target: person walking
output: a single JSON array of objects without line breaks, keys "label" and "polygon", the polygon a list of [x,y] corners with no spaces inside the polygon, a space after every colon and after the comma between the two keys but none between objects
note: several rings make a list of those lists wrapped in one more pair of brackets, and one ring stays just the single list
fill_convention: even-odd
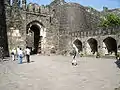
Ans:
[{"label": "person walking", "polygon": [[18,60],[19,64],[22,64],[23,56],[23,52],[21,48],[20,49],[18,52]]},{"label": "person walking", "polygon": [[25,50],[27,63],[30,63],[30,50],[27,46]]},{"label": "person walking", "polygon": [[77,63],[77,62],[75,58],[77,53],[75,49],[73,49],[73,56],[72,65],[75,65],[76,67]]},{"label": "person walking", "polygon": [[72,65],[76,65],[75,66],[77,65],[77,60],[75,58],[78,53],[78,49],[74,43],[73,46],[73,56]]},{"label": "person walking", "polygon": [[13,48],[11,53],[12,61],[16,61],[15,60],[16,51],[15,48]]}]

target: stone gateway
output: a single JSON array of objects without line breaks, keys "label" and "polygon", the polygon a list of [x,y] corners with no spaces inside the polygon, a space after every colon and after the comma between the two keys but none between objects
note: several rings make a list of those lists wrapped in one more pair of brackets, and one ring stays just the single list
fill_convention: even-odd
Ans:
[{"label": "stone gateway", "polygon": [[[79,53],[81,53],[87,55],[94,55],[99,52],[102,55],[112,54],[117,53],[117,49],[120,44],[120,35],[117,33],[113,33],[119,30],[119,27],[115,28],[111,28],[103,30],[103,29],[98,27],[98,25],[100,21],[100,17],[104,15],[105,11],[100,12],[94,9],[89,7],[85,7],[77,3],[70,3],[66,2],[63,0],[55,0],[48,5],[44,6],[44,5],[40,6],[36,3],[32,3],[26,4],[26,0],[2,0],[4,1],[0,1],[0,19],[1,23],[0,24],[0,47],[3,47],[6,55],[10,54],[6,52],[9,52],[13,48],[19,46],[23,48],[23,49],[27,46],[31,48],[33,54],[48,54],[52,53],[59,54],[67,54],[69,55],[72,50],[72,47],[74,43],[78,49]],[[109,10],[106,12],[114,12],[114,10]]]}]

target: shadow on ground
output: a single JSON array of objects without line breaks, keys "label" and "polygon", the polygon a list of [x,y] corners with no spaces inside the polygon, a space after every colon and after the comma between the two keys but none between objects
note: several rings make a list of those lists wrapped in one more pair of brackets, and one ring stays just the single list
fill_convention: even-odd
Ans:
[{"label": "shadow on ground", "polygon": [[[23,63],[23,64],[28,62],[25,61],[21,63]],[[30,61],[30,63],[36,62],[34,61]]]}]

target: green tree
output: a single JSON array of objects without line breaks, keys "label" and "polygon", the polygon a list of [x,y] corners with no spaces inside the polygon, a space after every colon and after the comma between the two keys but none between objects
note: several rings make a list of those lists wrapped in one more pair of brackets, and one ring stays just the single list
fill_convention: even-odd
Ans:
[{"label": "green tree", "polygon": [[111,27],[120,26],[120,18],[116,15],[112,13],[110,14],[108,14],[102,17],[102,19],[100,23],[100,27]]}]

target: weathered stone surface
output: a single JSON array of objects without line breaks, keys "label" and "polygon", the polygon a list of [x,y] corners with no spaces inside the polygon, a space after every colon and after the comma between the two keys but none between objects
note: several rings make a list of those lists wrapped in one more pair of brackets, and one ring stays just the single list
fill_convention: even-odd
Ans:
[{"label": "weathered stone surface", "polygon": [[7,57],[9,53],[8,52],[8,46],[7,33],[6,23],[5,18],[6,18],[5,11],[4,1],[0,1],[0,47],[3,47],[4,51],[4,55],[7,55]]},{"label": "weathered stone surface", "polygon": [[[87,45],[87,40],[91,38],[93,38],[97,40],[99,48],[100,47],[101,47],[100,51],[101,51],[103,42],[104,39],[110,36],[116,40],[118,47],[120,44],[119,33],[115,33],[118,32],[119,28],[114,28],[102,29],[98,27],[100,21],[100,17],[104,15],[106,12],[99,12],[96,10],[90,7],[85,7],[79,4],[75,3],[68,3],[63,0],[54,0],[50,5],[44,6],[45,5],[39,6],[38,4],[32,3],[26,5],[26,0],[22,0],[23,5],[19,5],[18,1],[17,0],[13,2],[13,5],[9,4],[10,2],[6,0],[4,6],[0,6],[5,8],[5,14],[6,18],[2,18],[2,19],[6,19],[7,29],[8,43],[9,50],[10,50],[14,47],[20,46],[24,49],[30,42],[33,49],[35,46],[34,33],[31,29],[32,26],[34,26],[33,30],[34,29],[38,28],[40,34],[36,37],[40,38],[38,41],[38,45],[42,52],[45,53],[50,53],[52,47],[54,47],[56,51],[56,54],[66,51],[67,51],[68,54],[70,50],[71,52],[71,47],[74,41],[74,40],[78,39],[83,43],[84,41]],[[111,11],[109,9],[107,12],[111,12],[119,14],[119,9]],[[87,48],[86,47],[85,44],[83,47]],[[84,48],[83,51],[85,51]]]}]

